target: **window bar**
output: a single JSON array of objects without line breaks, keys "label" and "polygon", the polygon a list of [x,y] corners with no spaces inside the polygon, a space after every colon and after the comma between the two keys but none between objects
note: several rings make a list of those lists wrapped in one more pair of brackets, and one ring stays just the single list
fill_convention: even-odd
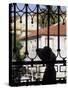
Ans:
[{"label": "window bar", "polygon": [[11,25],[12,21],[12,13],[11,12],[12,8],[12,4],[9,4],[9,85],[12,86],[12,32],[11,34],[12,29]]},{"label": "window bar", "polygon": [[14,53],[16,53],[16,3],[14,3]]},{"label": "window bar", "polygon": [[50,12],[49,14],[50,9],[49,11],[50,7],[49,5],[48,8],[48,48],[49,46],[49,31],[50,27],[49,29],[50,23],[50,14],[49,16]]},{"label": "window bar", "polygon": [[39,46],[39,5],[37,5],[37,50]]},{"label": "window bar", "polygon": [[57,44],[58,48],[57,50],[59,53],[60,49],[60,6],[56,7],[58,8],[58,46]]},{"label": "window bar", "polygon": [[25,50],[25,54],[28,55],[28,47],[27,43],[28,37],[27,38],[28,32],[28,11],[27,13],[28,9],[28,4],[25,4],[25,12],[26,12],[25,16],[26,20],[25,18],[26,24],[26,45]]}]

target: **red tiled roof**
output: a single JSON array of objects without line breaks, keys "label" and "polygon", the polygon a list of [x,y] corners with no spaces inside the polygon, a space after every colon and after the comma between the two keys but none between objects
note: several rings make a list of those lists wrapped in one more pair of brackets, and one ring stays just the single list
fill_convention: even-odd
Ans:
[{"label": "red tiled roof", "polygon": [[[49,29],[50,36],[57,36],[58,34],[58,24],[55,24],[50,26],[50,31]],[[60,36],[66,36],[66,23],[64,24],[61,23],[60,26]],[[39,29],[39,35],[46,35],[47,37],[48,33],[48,28],[46,27],[47,28],[43,28]],[[32,32],[28,35],[28,39],[29,38],[37,36],[37,30],[31,30],[33,31],[29,31]],[[20,37],[20,39],[25,39],[25,37]]]}]

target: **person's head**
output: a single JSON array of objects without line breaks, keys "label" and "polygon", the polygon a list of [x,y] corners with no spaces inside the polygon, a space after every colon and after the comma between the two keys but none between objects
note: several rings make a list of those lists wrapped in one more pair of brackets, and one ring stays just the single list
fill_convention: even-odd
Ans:
[{"label": "person's head", "polygon": [[57,60],[56,59],[56,57],[54,53],[53,53],[51,48],[47,46],[43,47],[45,48],[40,48],[36,50],[37,54],[38,55],[41,60],[42,58],[42,61],[46,62],[45,61],[49,62]]}]

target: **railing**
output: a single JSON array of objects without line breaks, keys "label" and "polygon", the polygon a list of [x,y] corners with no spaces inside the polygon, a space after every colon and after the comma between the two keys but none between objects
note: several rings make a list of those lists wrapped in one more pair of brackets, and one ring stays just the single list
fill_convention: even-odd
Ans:
[{"label": "railing", "polygon": [[[66,57],[62,57],[61,55],[60,42],[60,17],[62,17],[63,18],[63,24],[64,22],[64,18],[61,16],[64,15],[65,15],[66,18],[65,12],[62,12],[61,8],[59,7],[61,6],[57,6],[55,10],[53,11],[51,11],[51,6],[46,6],[44,5],[45,8],[43,10],[40,5],[35,5],[35,7],[33,11],[28,4],[23,5],[23,7],[21,10],[19,7],[16,3],[12,3],[14,4],[10,4],[9,7],[9,39],[10,37],[9,44],[9,51],[10,49],[9,56],[10,60],[9,61],[9,85],[13,86],[26,85],[34,85],[32,84],[36,85],[43,84],[49,84],[46,82],[42,81],[41,73],[44,74],[44,72],[41,72],[40,68],[46,68],[46,64],[50,64],[52,63],[56,65],[54,66],[56,71],[56,82],[53,84],[58,83],[66,83]],[[31,17],[32,21],[33,24],[33,18],[34,18],[33,14],[36,14],[37,18],[37,39],[36,37],[37,41],[37,50],[39,47],[39,17],[43,17],[42,16],[42,14],[46,14],[45,15],[47,18],[47,22],[48,20],[47,25],[48,29],[47,42],[49,48],[50,46],[50,41],[49,43],[50,34],[49,29],[50,31],[50,16],[52,19],[54,24],[55,22],[54,17],[57,17],[58,18],[57,22],[58,22],[57,32],[58,30],[57,43],[57,55],[56,57],[60,56],[63,59],[61,60],[57,60],[54,62],[44,62],[39,60],[37,61],[33,60],[37,57],[37,53],[36,56],[33,58],[29,57],[28,47],[28,13]],[[27,58],[27,57],[31,60],[29,61],[21,61],[19,57],[17,56],[16,55],[16,51],[17,53],[16,48],[16,24],[17,26],[16,21],[16,17],[19,16],[20,18],[20,23],[22,23],[22,20],[21,20],[24,14],[25,16],[25,31],[26,29],[25,34],[25,58]],[[11,23],[12,23],[12,19],[13,17],[14,29],[14,44],[12,48],[12,46],[13,42],[12,44],[12,32],[11,34],[12,30]],[[57,73],[59,72],[64,73],[65,75],[64,77],[60,76],[62,77],[57,77]],[[16,60],[14,63],[12,60],[12,49],[13,48],[14,48],[13,50],[14,56]],[[30,69],[34,68],[34,66],[36,70],[35,71],[35,72],[34,72],[31,70]],[[62,68],[65,67],[65,69],[63,72],[61,68]],[[43,24],[45,20],[42,18],[42,19]],[[24,78],[24,74],[27,77],[25,78]],[[34,74],[35,73],[35,75],[38,75],[34,77]],[[21,12],[22,14],[19,13]],[[23,79],[20,78],[22,78],[23,76]],[[24,70],[26,71],[23,71]],[[27,74],[29,75],[26,75]]]}]

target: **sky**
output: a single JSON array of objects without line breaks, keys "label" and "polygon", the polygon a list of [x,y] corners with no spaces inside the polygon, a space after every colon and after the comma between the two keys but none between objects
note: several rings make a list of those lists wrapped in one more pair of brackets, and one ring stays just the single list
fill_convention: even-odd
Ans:
[{"label": "sky", "polygon": [[[24,5],[25,4],[19,3],[17,5],[19,9],[23,9]],[[37,6],[34,4],[29,4],[29,6],[31,9],[32,10]],[[66,9],[66,7],[65,6],[61,6],[61,10],[65,11]],[[43,7],[43,5],[39,5],[42,7]],[[16,10],[18,10],[17,7]],[[29,11],[29,10],[28,9],[28,11]]]}]

